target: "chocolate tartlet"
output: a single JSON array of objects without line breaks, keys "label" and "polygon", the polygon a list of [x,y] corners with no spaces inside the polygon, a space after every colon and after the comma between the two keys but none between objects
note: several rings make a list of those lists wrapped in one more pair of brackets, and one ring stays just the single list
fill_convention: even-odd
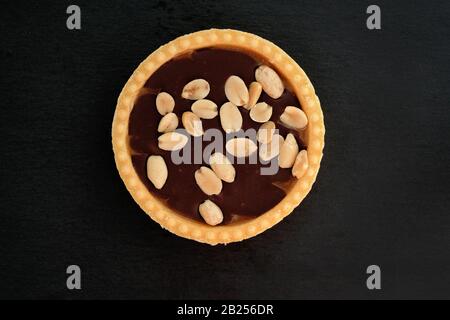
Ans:
[{"label": "chocolate tartlet", "polygon": [[309,80],[301,68],[282,50],[270,42],[252,34],[231,30],[212,29],[183,36],[157,49],[136,69],[119,96],[112,129],[113,146],[117,168],[127,188],[135,200],[147,214],[164,228],[180,236],[211,244],[239,241],[253,236],[271,227],[291,212],[309,192],[318,172],[323,150],[325,129],[319,100]]}]

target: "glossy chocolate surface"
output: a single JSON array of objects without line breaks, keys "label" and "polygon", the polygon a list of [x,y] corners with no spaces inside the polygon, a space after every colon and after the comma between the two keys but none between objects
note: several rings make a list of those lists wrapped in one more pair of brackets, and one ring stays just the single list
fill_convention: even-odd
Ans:
[{"label": "glossy chocolate surface", "polygon": [[[222,192],[218,195],[208,196],[202,192],[195,182],[194,173],[202,164],[174,164],[171,159],[171,152],[158,149],[158,134],[157,129],[161,116],[157,111],[155,103],[156,95],[162,91],[170,93],[175,100],[174,110],[179,120],[178,128],[182,128],[181,117],[182,113],[190,110],[193,101],[181,98],[182,88],[191,80],[201,78],[209,82],[211,89],[207,98],[215,102],[219,107],[227,101],[224,90],[225,80],[232,75],[238,75],[248,85],[255,80],[254,74],[255,69],[264,62],[245,53],[226,49],[213,48],[198,50],[178,57],[164,64],[149,78],[134,104],[129,123],[129,145],[131,150],[133,166],[142,181],[150,191],[173,209],[193,219],[202,220],[198,212],[198,205],[209,198],[223,210],[225,223],[258,216],[272,208],[281,201],[294,181],[290,169],[279,169],[276,175],[261,175],[259,170],[269,164],[234,164],[236,175],[234,183],[223,182]],[[294,94],[287,89],[279,99],[274,100],[263,92],[259,100],[267,103],[274,108],[271,120],[275,122],[280,133],[284,138],[290,132],[294,134],[299,144],[300,149],[305,149],[305,144],[299,133],[288,129],[280,124],[279,117],[287,105],[300,107],[300,103]],[[162,155],[167,165],[169,174],[165,186],[158,191],[147,178],[146,169],[146,160],[151,155]],[[248,111],[239,106],[243,119],[243,130],[251,128],[258,129],[261,124],[251,120]],[[203,129],[216,128],[222,131],[219,116],[209,120],[202,119]],[[203,141],[203,148],[209,143]]]}]

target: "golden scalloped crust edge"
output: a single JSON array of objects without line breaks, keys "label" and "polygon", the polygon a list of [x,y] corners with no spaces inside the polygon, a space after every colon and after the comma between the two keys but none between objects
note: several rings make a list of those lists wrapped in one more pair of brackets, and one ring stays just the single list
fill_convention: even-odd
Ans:
[{"label": "golden scalloped crust edge", "polygon": [[[272,227],[293,211],[297,207],[310,191],[318,173],[323,153],[325,129],[320,102],[308,77],[298,64],[281,49],[271,42],[253,34],[229,29],[210,29],[196,32],[179,37],[157,49],[140,64],[128,80],[119,96],[112,125],[112,142],[116,165],[120,175],[132,197],[145,212],[165,229],[181,237],[212,245],[223,244],[240,241],[253,237]],[[298,181],[282,201],[273,208],[257,218],[233,225],[212,226],[184,217],[167,207],[151,194],[140,180],[132,165],[127,138],[129,117],[135,97],[148,78],[163,64],[183,52],[211,46],[230,46],[247,51],[253,52],[269,61],[289,82],[309,120],[309,124],[307,128],[309,168],[305,175]]]}]

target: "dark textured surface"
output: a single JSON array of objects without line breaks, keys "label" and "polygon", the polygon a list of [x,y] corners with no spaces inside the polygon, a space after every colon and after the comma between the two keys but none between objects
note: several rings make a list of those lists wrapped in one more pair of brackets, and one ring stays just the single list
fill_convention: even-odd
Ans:
[{"label": "dark textured surface", "polygon": [[[450,223],[449,54],[449,4],[444,1],[376,1],[382,10],[382,31],[368,31],[365,26],[367,1],[229,1],[125,1],[97,4],[92,1],[76,1],[82,8],[82,31],[68,31],[65,26],[67,2],[16,2],[4,3],[0,12],[0,85],[2,92],[0,127],[1,142],[0,191],[0,298],[401,298],[450,298]],[[276,227],[253,239],[223,247],[210,247],[176,237],[163,230],[140,211],[125,189],[115,169],[110,141],[110,128],[117,95],[137,64],[160,45],[181,34],[211,27],[230,27],[252,32],[274,41],[298,61],[312,79],[323,106],[327,128],[325,156],[317,182],[300,209]],[[379,264],[382,270],[382,291],[372,292],[365,288],[365,269],[370,264]],[[80,264],[83,274],[81,291],[67,291],[65,268],[70,264]]]}]

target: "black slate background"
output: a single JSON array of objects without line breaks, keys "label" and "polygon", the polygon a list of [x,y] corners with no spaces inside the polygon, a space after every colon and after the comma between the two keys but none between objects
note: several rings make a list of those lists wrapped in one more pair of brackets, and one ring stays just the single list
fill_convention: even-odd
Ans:
[{"label": "black slate background", "polygon": [[[66,27],[68,1],[38,2],[13,1],[1,5],[0,16],[1,159],[0,172],[0,298],[52,298],[75,299],[110,298],[194,299],[201,298],[299,299],[308,298],[450,298],[450,154],[449,65],[450,5],[445,1],[374,1],[382,9],[382,30],[370,31],[365,26],[367,6],[373,1],[270,1],[266,0],[188,1],[75,1],[82,9],[82,31],[69,31]],[[139,62],[160,45],[182,34],[210,27],[239,29],[255,33],[275,42],[287,51],[308,73],[322,102],[327,129],[325,155],[317,182],[302,206],[276,227],[255,238],[236,244],[212,247],[179,238],[163,230],[142,213],[127,192],[116,171],[110,141],[110,128],[117,97],[123,85]],[[67,291],[65,269],[71,263],[82,267],[82,291]],[[367,291],[365,268],[372,263],[382,268],[382,291]]]}]

